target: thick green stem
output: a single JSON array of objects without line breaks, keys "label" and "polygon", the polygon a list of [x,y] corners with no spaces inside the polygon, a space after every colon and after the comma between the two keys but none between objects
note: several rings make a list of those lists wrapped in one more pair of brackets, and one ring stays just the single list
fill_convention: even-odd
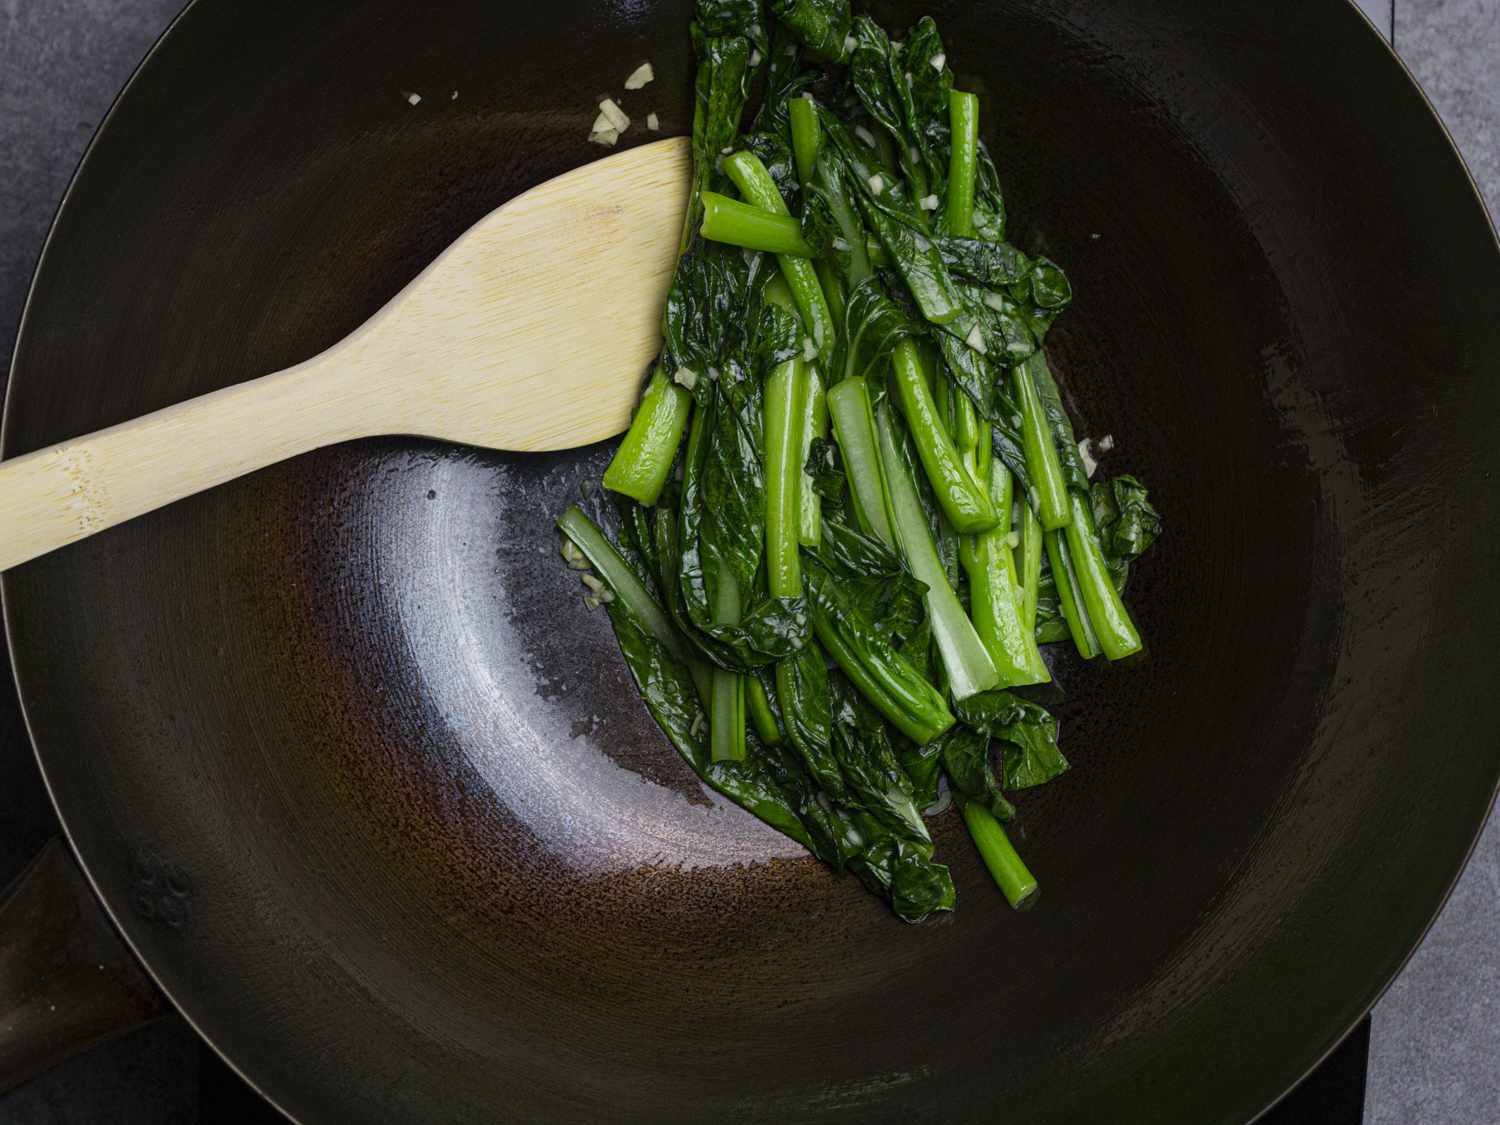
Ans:
[{"label": "thick green stem", "polygon": [[815,488],[813,478],[805,469],[813,439],[826,439],[829,432],[829,416],[824,386],[817,368],[809,366],[807,384],[807,408],[804,412],[800,452],[801,463],[800,468],[799,539],[802,546],[815,549],[822,543],[821,496]]},{"label": "thick green stem", "polygon": [[[955,423],[952,432],[961,463],[976,486],[981,486],[987,474],[982,475],[980,462],[984,455],[984,449],[990,446],[988,421],[981,427],[980,419],[972,400],[964,393],[955,393],[954,398]],[[981,428],[985,440],[981,443]]]},{"label": "thick green stem", "polygon": [[557,520],[557,526],[578,548],[610,590],[674,658],[687,663],[690,657],[688,646],[673,624],[670,618],[601,530],[574,504]]},{"label": "thick green stem", "polygon": [[1044,682],[1051,677],[1040,658],[1033,632],[1023,624],[1021,591],[1009,542],[1012,499],[1011,474],[1002,463],[992,474],[989,493],[1001,520],[996,527],[975,537],[965,564],[969,580],[971,611],[975,628],[994,662],[1000,677],[1000,687],[1011,687]]},{"label": "thick green stem", "polygon": [[862,530],[877,537],[889,547],[896,547],[888,497],[875,429],[875,421],[867,384],[861,376],[846,378],[827,392],[826,402],[851,488],[856,518]]},{"label": "thick green stem", "polygon": [[750,720],[755,728],[757,736],[764,745],[771,746],[779,745],[783,737],[764,686],[757,676],[745,676],[746,709]]},{"label": "thick green stem", "polygon": [[822,131],[815,102],[809,98],[799,97],[789,101],[788,108],[794,158],[800,183],[806,188],[814,173],[816,162],[822,143]]},{"label": "thick green stem", "polygon": [[1046,548],[1062,615],[1078,651],[1086,659],[1093,659],[1100,654],[1100,645],[1085,608],[1064,531],[1059,530],[1045,532]]},{"label": "thick green stem", "polygon": [[833,622],[815,608],[812,617],[816,635],[823,647],[863,696],[895,726],[920,746],[932,741],[953,726],[955,720],[942,696],[893,648],[884,654],[885,663],[880,665],[861,659],[860,653],[846,641]]},{"label": "thick green stem", "polygon": [[[746,677],[717,666],[712,671],[710,718],[710,742],[711,756],[714,761],[743,761],[746,756],[746,709],[745,705]],[[721,565],[713,609],[714,624],[737,625],[741,616],[741,597],[737,582],[727,566]]]},{"label": "thick green stem", "polygon": [[703,207],[702,235],[708,239],[750,249],[780,254],[785,253],[809,259],[815,254],[803,237],[800,225],[796,220],[714,192],[704,192],[702,197]]},{"label": "thick green stem", "polygon": [[954,90],[950,92],[949,107],[952,142],[946,208],[946,225],[949,233],[956,237],[972,238],[974,231],[973,218],[976,176],[979,106],[975,95]]},{"label": "thick green stem", "polygon": [[[807,258],[780,252],[776,258],[802,316],[804,326],[824,363],[831,359],[834,340],[834,324],[814,266]],[[740,191],[746,202],[765,211],[784,216],[789,215],[784,199],[762,162],[752,152],[740,151],[724,159],[724,170]]]},{"label": "thick green stem", "polygon": [[[953,393],[956,412],[955,429],[958,439],[955,443],[964,467],[979,488],[987,494],[990,490],[989,483],[993,460],[991,425],[988,421],[979,419],[969,398],[961,392]],[[976,564],[975,548],[976,535],[961,536],[959,551],[959,563],[967,570]],[[973,423],[972,439],[967,429],[970,419]],[[972,440],[973,448],[967,447]]]},{"label": "thick green stem", "polygon": [[669,475],[691,411],[692,401],[690,394],[675,382],[659,367],[652,375],[629,429],[603,476],[603,486],[648,506],[655,505]]},{"label": "thick green stem", "polygon": [[964,821],[986,866],[1013,909],[1025,910],[1034,904],[1040,890],[1037,881],[1014,848],[1002,826],[986,808],[974,801],[966,801],[961,804]]},{"label": "thick green stem", "polygon": [[840,231],[840,235],[849,249],[845,280],[851,291],[872,275],[872,262],[867,248],[868,240],[856,207],[842,181],[837,160],[824,151],[817,160],[815,178]]},{"label": "thick green stem", "polygon": [[1075,491],[1070,493],[1071,521],[1066,529],[1067,546],[1084,606],[1100,647],[1109,660],[1118,660],[1140,651],[1143,642],[1110,576],[1096,532],[1087,498]]},{"label": "thick green stem", "polygon": [[[816,251],[805,242],[799,222],[789,215],[774,213],[714,192],[704,192],[703,224],[700,233],[707,239],[754,250],[813,259],[832,314],[837,319],[841,310],[832,308],[835,299],[827,278],[837,277],[835,273],[824,274],[819,266],[832,270],[832,265],[827,259],[818,257]],[[869,238],[864,249],[872,265],[884,267],[891,265],[888,253],[878,240]]]},{"label": "thick green stem", "polygon": [[965,468],[955,447],[947,432],[928,386],[927,375],[917,346],[912,340],[903,340],[893,351],[894,383],[919,457],[940,507],[954,529],[962,534],[974,534],[995,526],[997,515],[989,497],[983,493]]},{"label": "thick green stem", "polygon": [[847,305],[847,300],[843,286],[833,262],[826,258],[814,259],[814,267],[836,326],[843,324]]},{"label": "thick green stem", "polygon": [[1000,677],[987,650],[953,590],[935,543],[913,479],[908,475],[892,420],[885,405],[876,415],[876,427],[898,544],[914,577],[928,586],[925,598],[934,637],[945,666],[954,698],[961,700],[997,686]]},{"label": "thick green stem", "polygon": [[803,435],[809,424],[808,366],[799,356],[777,366],[766,380],[764,396],[766,543],[767,584],[772,597],[801,597],[802,591],[799,544],[801,532],[800,505],[806,456]]},{"label": "thick green stem", "polygon": [[603,533],[575,504],[558,521],[558,527],[581,551],[612,593],[663,646],[673,658],[687,665],[706,709],[710,703],[711,677],[707,665],[698,658],[666,613]]},{"label": "thick green stem", "polygon": [[1019,506],[1021,517],[1021,533],[1019,572],[1024,592],[1023,621],[1028,632],[1035,632],[1043,542],[1043,530],[1031,506],[1023,501]]},{"label": "thick green stem", "polygon": [[1067,489],[1053,436],[1041,404],[1036,385],[1030,372],[1030,360],[1011,368],[1015,397],[1020,407],[1023,452],[1034,495],[1034,506],[1038,508],[1043,527],[1049,531],[1066,525],[1071,517]]}]

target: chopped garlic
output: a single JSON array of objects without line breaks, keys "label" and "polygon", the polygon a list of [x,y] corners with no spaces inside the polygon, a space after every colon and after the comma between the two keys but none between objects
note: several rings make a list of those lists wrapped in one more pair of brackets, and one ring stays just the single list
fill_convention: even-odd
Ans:
[{"label": "chopped garlic", "polygon": [[619,135],[617,131],[611,128],[592,131],[587,139],[592,143],[612,148],[617,142]]},{"label": "chopped garlic", "polygon": [[853,129],[856,136],[867,145],[872,148],[876,147],[876,139],[872,133],[862,125],[858,125]]},{"label": "chopped garlic", "polygon": [[881,195],[885,191],[886,185],[883,177],[879,174],[870,176],[868,182],[871,192],[876,195]]},{"label": "chopped garlic", "polygon": [[1106,453],[1112,451],[1115,447],[1115,440],[1112,434],[1106,434],[1099,439],[1097,446],[1098,450]]},{"label": "chopped garlic", "polygon": [[817,358],[818,351],[817,346],[811,337],[804,337],[803,346],[803,360],[810,362]]},{"label": "chopped garlic", "polygon": [[759,65],[762,60],[762,55],[758,48],[757,49],[753,49],[749,59],[749,66],[754,67]]},{"label": "chopped garlic", "polygon": [[652,65],[649,61],[644,63],[633,71],[624,81],[624,90],[631,91],[640,89],[654,80],[655,76]]},{"label": "chopped garlic", "polygon": [[573,540],[565,535],[561,537],[560,551],[562,558],[569,563],[582,557],[581,553]]},{"label": "chopped garlic", "polygon": [[690,391],[693,390],[699,377],[698,372],[686,367],[680,367],[674,375],[674,382],[682,386]]},{"label": "chopped garlic", "polygon": [[602,603],[599,598],[593,595],[589,595],[584,598],[584,603],[589,610],[597,610]]},{"label": "chopped garlic", "polygon": [[935,194],[930,194],[919,200],[919,207],[926,211],[937,211],[940,205],[940,198]]},{"label": "chopped garlic", "polygon": [[646,127],[651,131],[660,131],[660,122],[657,113],[651,111],[646,118]]},{"label": "chopped garlic", "polygon": [[847,252],[851,250],[850,244],[843,237],[835,237],[832,241],[832,247],[839,252]]},{"label": "chopped garlic", "polygon": [[965,339],[966,344],[972,349],[982,354],[987,354],[987,346],[979,325],[976,321]]},{"label": "chopped garlic", "polygon": [[1098,468],[1097,463],[1092,454],[1091,439],[1085,438],[1078,442],[1078,451],[1087,476],[1092,478]]},{"label": "chopped garlic", "polygon": [[591,573],[584,573],[581,577],[582,582],[593,593],[597,594],[605,589],[605,585],[598,577]]},{"label": "chopped garlic", "polygon": [[1017,531],[1011,531],[1006,538],[1007,546],[1013,549],[1019,547],[1021,540],[1021,534]]},{"label": "chopped garlic", "polygon": [[601,604],[607,604],[611,603],[615,600],[615,596],[611,590],[605,588],[598,593],[597,598]]},{"label": "chopped garlic", "polygon": [[456,89],[451,92],[450,100],[457,100],[459,92]]},{"label": "chopped garlic", "polygon": [[599,104],[601,115],[607,118],[610,124],[618,133],[622,133],[628,129],[631,122],[629,118],[612,98],[603,98]]},{"label": "chopped garlic", "polygon": [[946,67],[946,53],[938,53],[931,58],[930,62],[933,67],[940,72]]},{"label": "chopped garlic", "polygon": [[858,44],[854,36],[848,35],[844,42],[844,49],[846,54],[852,53],[856,48]]},{"label": "chopped garlic", "polygon": [[984,304],[990,308],[999,311],[1004,311],[1006,307],[1005,299],[998,293],[991,291],[986,291],[982,299]]},{"label": "chopped garlic", "polygon": [[423,100],[420,94],[413,92],[407,92],[405,95],[406,99],[411,106],[416,106]]}]

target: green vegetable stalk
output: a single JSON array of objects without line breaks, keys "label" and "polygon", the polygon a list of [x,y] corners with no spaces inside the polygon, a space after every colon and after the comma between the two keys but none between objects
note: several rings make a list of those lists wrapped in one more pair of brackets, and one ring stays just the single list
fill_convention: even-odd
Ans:
[{"label": "green vegetable stalk", "polygon": [[[834,324],[815,269],[806,258],[783,253],[778,255],[778,263],[818,354],[825,364],[831,360],[834,341]],[[724,159],[724,170],[750,205],[783,216],[789,214],[784,200],[763,163],[752,152],[740,151]]]},{"label": "green vegetable stalk", "polygon": [[1058,529],[1044,533],[1048,557],[1057,592],[1060,610],[1079,653],[1085,659],[1092,659],[1099,655],[1101,648],[1085,606],[1065,534]]},{"label": "green vegetable stalk", "polygon": [[975,534],[994,527],[998,517],[990,498],[980,489],[961,461],[959,455],[942,422],[929,387],[928,377],[916,343],[909,339],[898,343],[893,353],[894,384],[918,454],[939,505],[952,527],[961,534]]},{"label": "green vegetable stalk", "polygon": [[971,238],[974,234],[974,203],[977,168],[978,100],[975,95],[952,90],[949,99],[950,123],[952,143],[945,217],[948,233],[954,237]]},{"label": "green vegetable stalk", "polygon": [[957,701],[998,686],[1000,676],[985,646],[962,607],[948,579],[946,569],[938,552],[914,481],[908,472],[887,406],[882,406],[875,416],[882,468],[885,472],[897,542],[913,576],[928,587],[924,599],[931,621],[932,632],[947,671],[952,695]]},{"label": "green vegetable stalk", "polygon": [[656,503],[668,477],[691,412],[692,401],[688,391],[673,382],[659,366],[652,375],[631,425],[604,474],[603,483],[606,488],[625,495],[646,506]]},{"label": "green vegetable stalk", "polygon": [[789,100],[788,111],[794,158],[800,183],[806,188],[813,176],[822,142],[821,130],[816,103],[809,97],[800,97]]},{"label": "green vegetable stalk", "polygon": [[700,233],[707,239],[751,249],[812,259],[814,252],[804,239],[799,224],[788,215],[775,213],[750,204],[709,191],[703,193],[703,219]]},{"label": "green vegetable stalk", "polygon": [[961,801],[964,821],[987,868],[1013,909],[1024,910],[1035,904],[1039,893],[1039,884],[1017,852],[997,819],[977,801]]},{"label": "green vegetable stalk", "polygon": [[[710,715],[710,753],[715,762],[744,761],[746,757],[746,677],[715,665],[712,671]],[[715,624],[731,625],[738,624],[741,616],[741,596],[734,576],[726,565],[721,567],[713,611]]]},{"label": "green vegetable stalk", "polygon": [[834,581],[819,564],[812,563],[807,572],[810,611],[818,641],[859,691],[890,723],[919,745],[933,741],[952,727],[955,720],[941,694],[881,636],[872,623],[860,619],[843,600]]},{"label": "green vegetable stalk", "polygon": [[1043,551],[1043,531],[1039,520],[1029,504],[1022,502],[1018,507],[1021,514],[1019,575],[1024,593],[1023,612],[1023,625],[1028,633],[1034,633],[1036,625],[1041,563]]},{"label": "green vegetable stalk", "polygon": [[1017,576],[1009,540],[1012,500],[1012,477],[1004,465],[992,464],[990,494],[1000,519],[996,527],[974,537],[971,549],[964,558],[969,584],[973,622],[998,671],[1002,688],[1044,682],[1051,678],[1038,650],[1033,630],[1023,624],[1024,595]]},{"label": "green vegetable stalk", "polygon": [[746,711],[760,741],[767,746],[776,746],[781,743],[783,736],[764,686],[757,676],[746,676],[745,681],[745,693]]},{"label": "green vegetable stalk", "polygon": [[772,597],[799,597],[802,593],[799,544],[801,536],[800,506],[805,462],[804,429],[812,412],[809,407],[809,376],[807,364],[798,356],[779,365],[767,379],[765,390],[764,425],[766,494],[766,562],[767,584]]},{"label": "green vegetable stalk", "polygon": [[1066,526],[1071,518],[1068,490],[1048,420],[1044,413],[1030,368],[1032,359],[1011,368],[1015,398],[1020,407],[1022,440],[1027,471],[1034,491],[1033,501],[1044,529],[1049,531]]},{"label": "green vegetable stalk", "polygon": [[855,376],[843,380],[827,393],[827,406],[850,484],[856,518],[862,530],[879,538],[886,546],[895,548],[896,542],[868,387],[863,377]]},{"label": "green vegetable stalk", "polygon": [[822,499],[811,474],[806,471],[807,456],[814,440],[828,438],[830,420],[824,385],[817,368],[809,366],[808,370],[807,407],[803,412],[799,456],[801,460],[800,474],[799,539],[802,546],[815,549],[820,545],[822,529]]},{"label": "green vegetable stalk", "polygon": [[1096,533],[1088,501],[1076,491],[1070,491],[1071,521],[1066,529],[1067,547],[1086,613],[1101,650],[1109,660],[1118,660],[1138,652],[1142,647],[1141,638],[1113,582]]},{"label": "green vegetable stalk", "polygon": [[651,636],[676,660],[688,667],[700,695],[706,702],[710,694],[710,673],[708,668],[692,651],[690,646],[632,569],[600,530],[577,506],[573,504],[558,521],[558,527],[579,549],[610,590],[613,597],[621,602]]}]

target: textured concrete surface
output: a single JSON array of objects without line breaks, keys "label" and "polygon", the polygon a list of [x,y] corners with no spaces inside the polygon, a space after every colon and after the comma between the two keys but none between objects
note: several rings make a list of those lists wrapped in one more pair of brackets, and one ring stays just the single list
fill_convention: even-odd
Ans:
[{"label": "textured concrete surface", "polygon": [[[1399,53],[1416,75],[1447,125],[1488,200],[1492,216],[1500,214],[1500,0],[1397,0],[1395,19],[1395,43]],[[1500,1107],[1490,1121],[1500,1121]]]},{"label": "textured concrete surface", "polygon": [[[1430,934],[1374,1012],[1366,1106],[1367,1125],[1493,1125],[1500,1120],[1500,818],[1493,816],[1461,881]],[[1500,215],[1500,0],[1395,0],[1394,43],[1448,126],[1488,202],[1492,216]]]},{"label": "textured concrete surface", "polygon": [[[1493,816],[1461,881],[1430,934],[1374,1012],[1366,1106],[1367,1125],[1439,1123],[1446,1125],[1493,1125],[1500,1120],[1500,818]],[[1395,45],[1445,120],[1489,204],[1492,216],[1500,214],[1500,0],[1396,0]]]},{"label": "textured concrete surface", "polygon": [[[0,378],[6,368],[25,288],[53,210],[94,128],[135,64],[180,6],[180,0],[0,0]],[[1427,940],[1375,1012],[1366,1111],[1368,1125],[1496,1125],[1500,1120],[1500,820],[1493,819],[1471,865]],[[1378,28],[1394,28],[1396,48],[1417,75],[1456,138],[1494,211],[1500,211],[1500,0],[1357,0]],[[51,1125],[108,1120],[122,1125],[224,1119],[199,1112],[194,1041],[181,1022],[172,1022],[80,1057],[0,1102],[0,1123]],[[0,663],[0,822],[0,883],[6,882],[53,825],[34,770],[25,747],[7,672]]]}]

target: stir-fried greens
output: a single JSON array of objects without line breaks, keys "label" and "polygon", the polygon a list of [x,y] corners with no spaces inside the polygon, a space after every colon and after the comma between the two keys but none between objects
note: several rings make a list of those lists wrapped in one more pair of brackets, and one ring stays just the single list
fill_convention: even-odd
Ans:
[{"label": "stir-fried greens", "polygon": [[1058,265],[1008,244],[999,175],[979,133],[979,99],[956,89],[936,24],[924,18],[899,40],[834,0],[699,0],[691,31],[696,57],[693,184],[679,261],[664,313],[664,346],[631,427],[603,478],[620,499],[618,547],[576,506],[560,519],[565,555],[588,574],[647,706],[684,758],[705,781],[839,870],[851,870],[910,921],[953,907],[956,893],[922,817],[945,781],[987,866],[1013,906],[1030,904],[1038,886],[1001,826],[1015,814],[1007,794],[1049,782],[1068,769],[1052,715],[1018,691],[1052,678],[1039,646],[1070,641],[1084,658],[1123,659],[1143,646],[1122,596],[1132,563],[1159,535],[1160,521],[1134,477],[1093,483],[1041,345],[1073,294]]}]

